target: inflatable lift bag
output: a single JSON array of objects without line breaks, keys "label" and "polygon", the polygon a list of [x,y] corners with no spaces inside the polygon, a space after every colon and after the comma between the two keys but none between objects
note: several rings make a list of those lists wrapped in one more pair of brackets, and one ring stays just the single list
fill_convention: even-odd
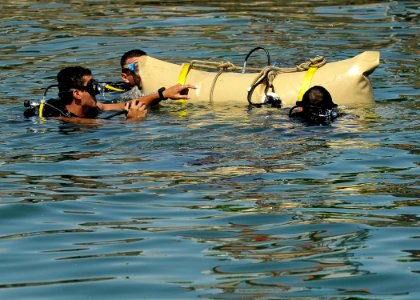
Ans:
[{"label": "inflatable lift bag", "polygon": [[[310,80],[310,86],[320,85],[324,87],[331,93],[333,100],[336,104],[351,107],[371,106],[374,100],[372,87],[368,77],[379,64],[380,53],[376,51],[366,51],[354,57],[339,61],[329,62],[317,69]],[[210,72],[192,68],[186,76],[186,84],[194,85],[198,88],[189,90],[190,103],[209,103],[211,98],[214,104],[220,103],[229,104],[248,104],[247,96],[249,88],[260,73],[244,73],[225,71],[219,75],[212,91],[211,90],[218,71]],[[182,66],[177,64],[162,61],[149,56],[141,56],[138,61],[139,73],[142,79],[144,92],[147,94],[156,92],[161,87],[169,87],[176,84],[181,71]],[[273,81],[276,96],[282,100],[282,107],[289,108],[296,104],[307,71],[297,71],[290,73],[281,73],[276,76]],[[261,83],[252,93],[252,103],[261,103],[265,98],[265,85]]]}]

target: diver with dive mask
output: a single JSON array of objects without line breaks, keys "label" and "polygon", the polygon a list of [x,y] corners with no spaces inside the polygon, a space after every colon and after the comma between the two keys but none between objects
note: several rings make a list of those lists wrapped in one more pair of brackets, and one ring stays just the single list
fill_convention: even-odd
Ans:
[{"label": "diver with dive mask", "polygon": [[[157,92],[135,99],[122,103],[103,103],[96,100],[96,96],[102,92],[115,91],[123,92],[125,89],[119,87],[124,87],[126,83],[123,83],[117,88],[106,83],[100,83],[93,79],[92,73],[89,69],[78,66],[73,66],[62,69],[57,76],[58,84],[49,86],[44,92],[43,97],[39,103],[27,101],[23,104],[28,108],[24,113],[25,117],[29,117],[38,115],[40,118],[47,117],[57,117],[63,120],[68,121],[77,122],[81,119],[95,119],[101,111],[118,111],[112,115],[102,118],[107,119],[124,113],[127,119],[134,119],[145,118],[147,114],[146,107],[158,104],[161,100],[171,99],[175,100],[188,99],[188,90],[195,87],[187,84],[185,85],[177,84],[168,88],[162,87]],[[47,90],[52,87],[58,87],[59,92],[58,94],[59,98],[46,100]]]},{"label": "diver with dive mask", "polygon": [[340,114],[337,105],[333,101],[331,95],[328,90],[321,86],[313,86],[305,92],[303,96],[301,101],[297,101],[295,106],[292,107],[289,112],[289,117],[301,120],[309,124],[314,125],[327,125],[332,123]]},{"label": "diver with dive mask", "polygon": [[[24,105],[29,108],[25,110],[24,115],[26,117],[38,116],[41,118],[55,117],[67,119],[72,118],[80,118],[93,119],[97,117],[100,112],[110,110],[118,110],[122,113],[127,112],[123,104],[105,104],[96,100],[96,96],[100,94],[104,95],[106,92],[115,91],[121,92],[125,91],[124,87],[124,83],[115,84],[111,83],[101,83],[94,79],[90,70],[79,66],[73,66],[62,69],[57,75],[57,80],[58,84],[50,85],[45,89],[41,101],[25,101]],[[54,87],[58,89],[58,98],[46,99],[49,89]]]},{"label": "diver with dive mask", "polygon": [[[100,82],[93,79],[88,82],[86,86],[77,86],[69,88],[63,87],[56,84],[51,85],[44,89],[43,97],[41,101],[34,101],[24,100],[24,106],[28,108],[24,112],[24,117],[29,118],[34,116],[47,117],[56,117],[60,115],[67,117],[71,117],[73,116],[64,109],[65,100],[63,103],[63,98],[65,98],[65,94],[75,89],[83,90],[87,92],[93,97],[95,97],[101,93],[102,97],[105,93],[110,93],[114,92],[121,93],[126,91],[130,88],[125,82]],[[48,90],[55,87],[59,89],[58,98],[51,98],[46,101]]]}]

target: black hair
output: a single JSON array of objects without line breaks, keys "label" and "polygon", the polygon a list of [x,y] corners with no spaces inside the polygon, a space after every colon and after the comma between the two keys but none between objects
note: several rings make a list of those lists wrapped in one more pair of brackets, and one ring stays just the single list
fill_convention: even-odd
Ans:
[{"label": "black hair", "polygon": [[59,93],[59,98],[66,104],[71,103],[72,99],[72,95],[70,89],[75,88],[80,88],[84,86],[84,81],[83,76],[92,75],[91,70],[80,66],[70,66],[72,67],[67,67],[63,69],[57,74],[57,78]]},{"label": "black hair", "polygon": [[333,103],[332,97],[330,93],[329,93],[327,89],[321,86],[313,86],[305,92],[302,98],[302,106],[315,106],[324,109],[332,109],[332,108],[337,106],[337,105]]},{"label": "black hair", "polygon": [[123,54],[120,60],[120,64],[122,69],[124,69],[124,64],[125,66],[126,62],[129,58],[142,56],[148,54],[142,50],[138,49],[132,49],[134,50],[130,50]]}]

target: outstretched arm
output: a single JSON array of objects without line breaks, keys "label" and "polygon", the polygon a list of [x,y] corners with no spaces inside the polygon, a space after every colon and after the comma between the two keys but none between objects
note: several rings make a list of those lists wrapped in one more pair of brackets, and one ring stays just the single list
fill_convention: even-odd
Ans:
[{"label": "outstretched arm", "polygon": [[[146,107],[149,106],[158,104],[159,102],[168,98],[173,99],[171,100],[189,99],[188,92],[190,88],[194,89],[197,87],[190,85],[183,85],[177,84],[160,92],[158,92],[138,98],[128,101],[129,102],[133,101],[143,103]],[[98,101],[96,106],[102,111],[118,110],[122,110],[126,109],[126,103],[105,104]]]},{"label": "outstretched arm", "polygon": [[125,103],[116,103],[108,104],[102,103],[98,101],[97,104],[98,109],[102,111],[109,111],[120,110],[124,110],[125,108]]},{"label": "outstretched arm", "polygon": [[197,87],[190,85],[182,85],[178,84],[163,90],[160,93],[158,92],[148,95],[136,99],[130,100],[133,101],[138,101],[143,103],[147,106],[158,104],[160,101],[165,100],[168,98],[173,99],[171,100],[189,99],[188,94],[188,92],[190,88],[194,89]]}]

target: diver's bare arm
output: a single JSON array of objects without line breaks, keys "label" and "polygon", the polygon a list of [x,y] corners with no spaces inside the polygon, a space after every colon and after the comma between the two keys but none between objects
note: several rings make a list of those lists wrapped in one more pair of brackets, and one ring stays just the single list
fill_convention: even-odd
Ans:
[{"label": "diver's bare arm", "polygon": [[104,111],[123,110],[125,109],[125,103],[120,103],[106,104],[99,102],[97,102],[97,108],[98,106],[99,110]]},{"label": "diver's bare arm", "polygon": [[[182,85],[178,84],[161,91],[162,95],[165,99],[168,98],[175,100],[185,99],[189,99],[188,94],[188,90],[191,88],[195,88],[194,86],[190,85]],[[132,101],[136,101],[141,102],[147,106],[158,104],[162,99],[158,92],[148,95],[136,99],[130,100]]]}]

